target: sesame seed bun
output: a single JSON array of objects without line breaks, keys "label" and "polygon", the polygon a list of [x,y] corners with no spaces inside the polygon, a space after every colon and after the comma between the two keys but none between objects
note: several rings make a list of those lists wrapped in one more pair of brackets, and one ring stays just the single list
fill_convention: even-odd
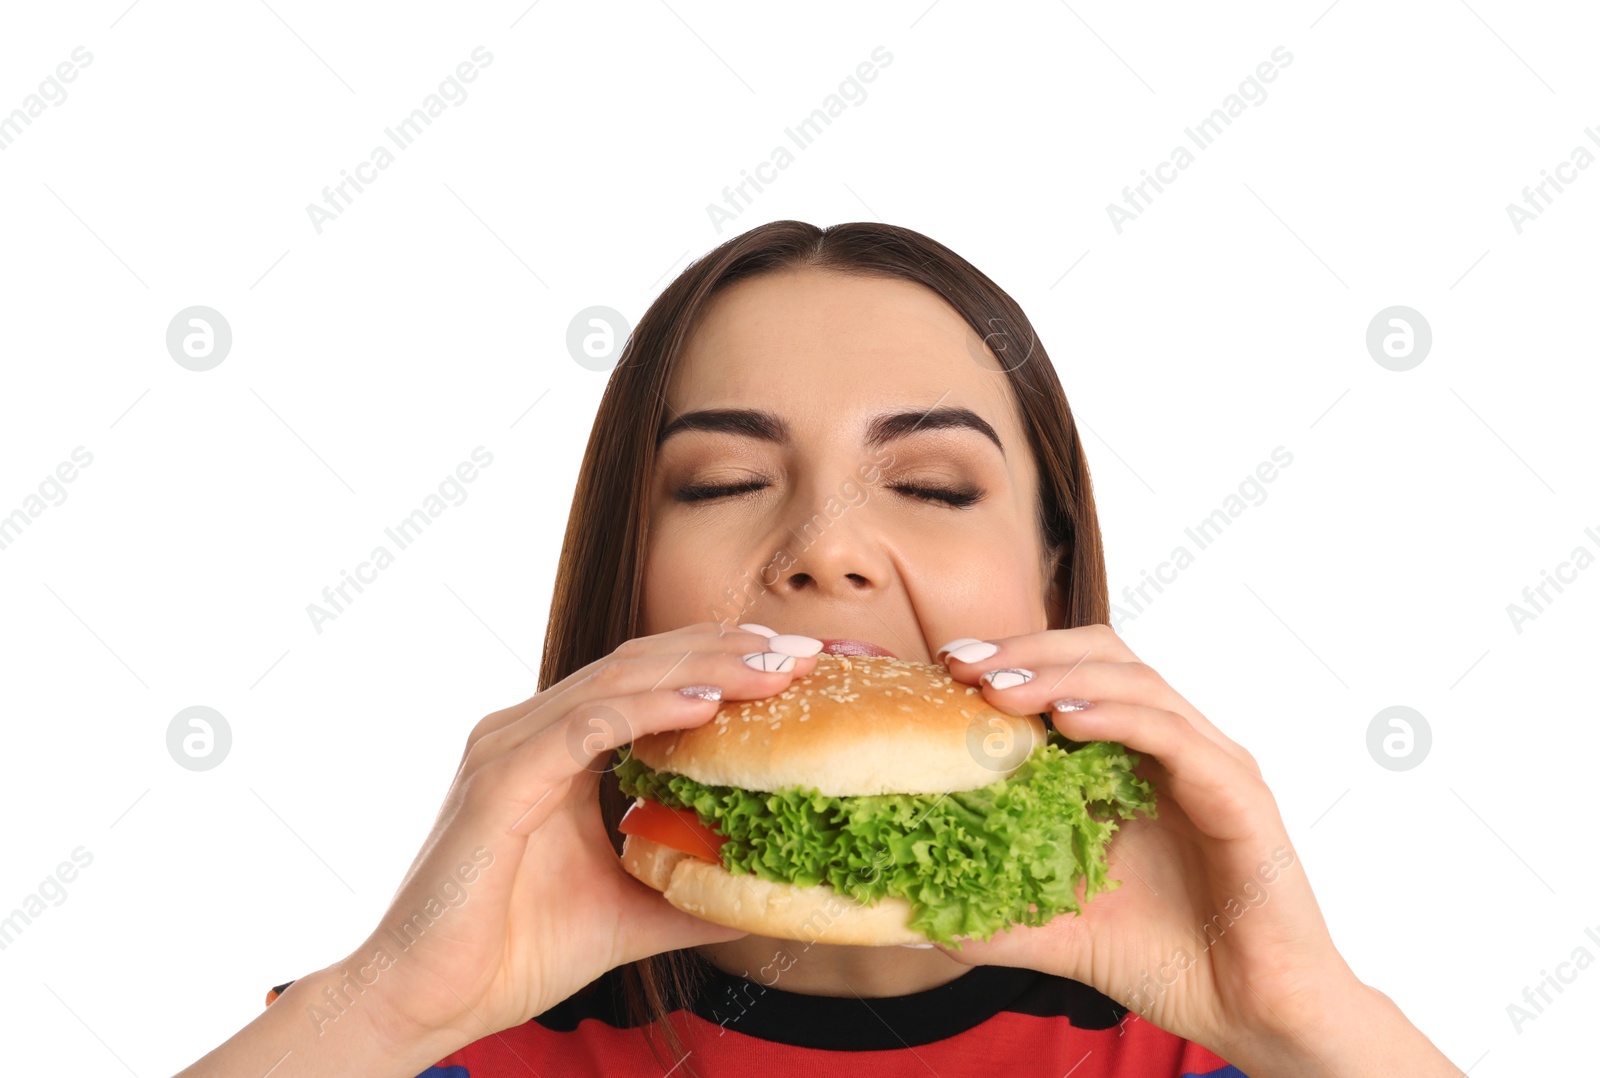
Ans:
[{"label": "sesame seed bun", "polygon": [[954,681],[943,667],[889,658],[821,654],[812,673],[795,679],[784,693],[764,700],[724,702],[711,722],[695,729],[646,735],[633,742],[632,752],[650,768],[684,775],[702,783],[762,791],[802,786],[830,796],[946,793],[983,787],[1009,776],[1047,738],[1044,723],[1037,715],[1009,716],[989,706],[976,688]]}]

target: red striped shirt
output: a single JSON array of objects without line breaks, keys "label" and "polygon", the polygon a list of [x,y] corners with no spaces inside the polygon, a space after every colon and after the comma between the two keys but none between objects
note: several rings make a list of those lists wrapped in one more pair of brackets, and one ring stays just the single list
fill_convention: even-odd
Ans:
[{"label": "red striped shirt", "polygon": [[[704,1078],[758,1074],[766,1078],[830,1078],[868,1074],[876,1078],[951,1078],[962,1075],[1001,1075],[1005,1078],[1244,1078],[1242,1073],[1202,1046],[1158,1029],[1086,984],[1033,971],[1003,967],[975,967],[946,985],[906,996],[873,998],[802,995],[727,974],[704,962],[705,980],[687,1005],[670,1016],[687,1052],[677,1066],[663,1065],[650,1050],[644,1031],[628,1020],[619,988],[619,971],[612,971],[545,1014],[467,1045],[440,1060],[418,1078],[494,1078],[535,1074],[580,1078],[638,1075],[659,1078],[670,1069],[681,1077],[692,1069]],[[267,994],[270,1004],[287,985],[280,985]]]}]

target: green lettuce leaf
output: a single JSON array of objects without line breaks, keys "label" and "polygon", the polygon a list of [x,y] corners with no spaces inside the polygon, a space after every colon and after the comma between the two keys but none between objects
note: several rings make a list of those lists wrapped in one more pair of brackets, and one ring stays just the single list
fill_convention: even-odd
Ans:
[{"label": "green lettuce leaf", "polygon": [[1074,890],[1084,880],[1086,900],[1121,885],[1106,872],[1107,847],[1119,823],[1139,813],[1155,818],[1155,796],[1148,783],[1131,773],[1139,757],[1115,742],[1071,743],[1054,733],[1009,777],[978,789],[946,794],[832,797],[800,787],[768,792],[702,784],[683,775],[653,770],[628,753],[616,769],[624,794],[695,811],[701,822],[728,837],[720,856],[729,872],[802,885],[825,883],[841,895],[869,906],[889,894],[909,900],[913,910],[910,926],[937,943],[958,946],[958,935],[984,940],[1012,924],[1041,925],[1060,913],[1082,911]]}]

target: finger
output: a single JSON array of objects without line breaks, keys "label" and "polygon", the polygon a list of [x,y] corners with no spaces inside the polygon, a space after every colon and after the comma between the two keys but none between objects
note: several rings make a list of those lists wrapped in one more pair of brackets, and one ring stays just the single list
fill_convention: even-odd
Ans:
[{"label": "finger", "polygon": [[559,795],[577,784],[589,790],[614,749],[648,733],[702,726],[715,715],[720,701],[660,688],[650,692],[591,701],[504,752],[483,761],[468,779],[469,799],[479,798],[475,811],[484,815],[499,814],[499,825],[512,834],[524,835],[541,826],[567,799]]},{"label": "finger", "polygon": [[1190,704],[1153,669],[1139,662],[1086,664],[1064,667],[1045,667],[1037,671],[1020,668],[998,668],[981,673],[978,680],[987,701],[999,709],[1017,713],[1053,712],[1057,700],[1114,700],[1177,712],[1185,717],[1201,733],[1260,777],[1260,768],[1253,756]]},{"label": "finger", "polygon": [[719,701],[764,699],[781,693],[798,677],[814,671],[817,659],[758,650],[750,652],[688,652],[673,656],[663,654],[612,660],[570,689],[495,732],[479,739],[469,751],[470,756],[482,759],[508,750],[579,710],[605,698],[620,698],[663,689],[673,690],[691,688],[717,692]]},{"label": "finger", "polygon": [[1050,710],[1055,699],[1074,698],[1096,701],[1111,699],[1179,712],[1199,731],[1259,776],[1259,766],[1251,754],[1217,727],[1165,681],[1154,669],[1138,661],[1089,661],[1083,656],[1067,664],[1026,638],[1019,638],[1013,645],[986,658],[971,662],[948,660],[953,678],[980,687],[988,703],[1011,715],[1034,714]]},{"label": "finger", "polygon": [[1116,701],[1101,701],[1084,710],[1052,713],[1052,717],[1059,732],[1075,741],[1117,741],[1135,752],[1150,754],[1161,766],[1166,792],[1175,799],[1197,828],[1214,839],[1230,841],[1256,838],[1277,817],[1270,793],[1261,779],[1177,712]]},{"label": "finger", "polygon": [[677,655],[687,651],[723,651],[743,654],[764,649],[767,635],[759,625],[748,629],[710,621],[697,623],[664,633],[630,639],[605,655],[587,664],[538,693],[519,703],[492,713],[479,722],[473,733],[474,738],[494,732],[521,718],[545,702],[553,700],[590,677],[607,663],[619,658],[642,657],[654,654]]},{"label": "finger", "polygon": [[983,663],[998,654],[1019,662],[1030,661],[1044,662],[1047,657],[1056,661],[1070,655],[1075,660],[1091,660],[1103,662],[1131,662],[1139,659],[1108,624],[1092,624],[1070,628],[1047,630],[1007,637],[980,639],[965,637],[947,643],[936,651],[935,659],[944,662],[954,671],[957,664]]},{"label": "finger", "polygon": [[766,634],[711,622],[701,622],[664,633],[630,639],[523,701],[490,714],[479,723],[475,734],[491,733],[519,719],[535,708],[583,682],[608,663],[620,658],[643,657],[652,654],[678,654],[685,650],[713,651],[718,650],[747,652],[761,649]]},{"label": "finger", "polygon": [[668,951],[735,940],[750,935],[747,931],[720,925],[681,911],[667,902],[661,893],[623,872],[626,887],[637,892],[639,901],[636,907],[632,903],[619,915],[614,964],[626,963]]}]

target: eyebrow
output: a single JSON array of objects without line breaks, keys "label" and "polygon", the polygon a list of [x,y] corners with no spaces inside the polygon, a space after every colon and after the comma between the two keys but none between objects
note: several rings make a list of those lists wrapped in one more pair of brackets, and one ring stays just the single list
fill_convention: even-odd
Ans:
[{"label": "eyebrow", "polygon": [[[880,414],[873,417],[868,426],[865,441],[868,448],[878,448],[887,443],[919,431],[958,429],[971,430],[987,438],[1005,455],[1005,447],[991,425],[969,408],[947,407],[922,411],[912,410]],[[791,442],[790,428],[784,420],[771,413],[753,409],[717,409],[684,413],[663,427],[657,439],[658,448],[674,435],[686,431],[699,431],[729,433],[782,445]]]}]

